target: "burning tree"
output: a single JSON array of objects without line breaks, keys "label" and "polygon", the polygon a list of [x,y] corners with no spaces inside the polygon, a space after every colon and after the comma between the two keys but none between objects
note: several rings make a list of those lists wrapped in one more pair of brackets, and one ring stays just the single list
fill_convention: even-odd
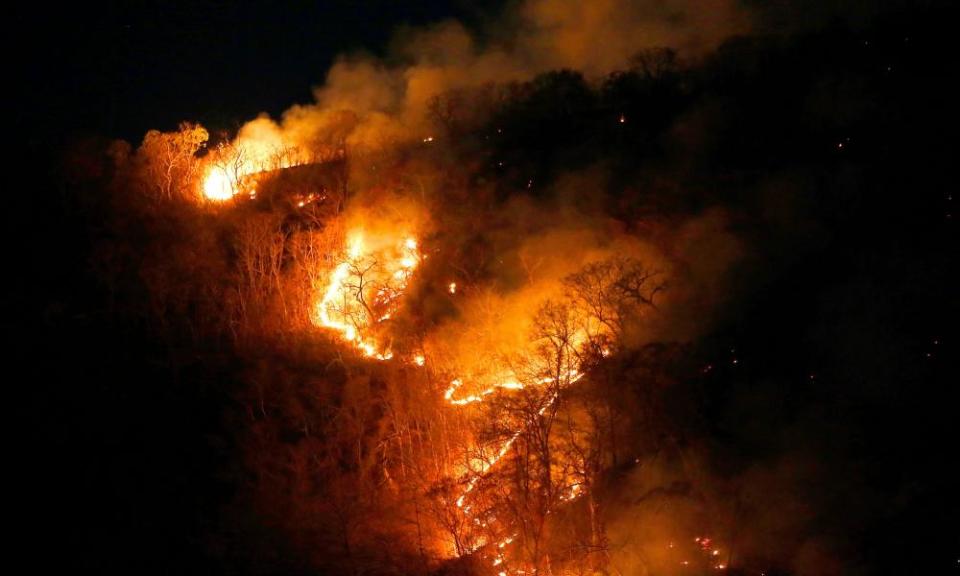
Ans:
[{"label": "burning tree", "polygon": [[583,332],[593,349],[602,355],[609,354],[609,345],[622,345],[642,324],[646,311],[655,308],[654,299],[665,287],[661,274],[649,268],[638,260],[622,257],[615,257],[588,264],[581,270],[565,279],[565,284],[570,291],[573,305],[581,309],[584,315]]},{"label": "burning tree", "polygon": [[378,325],[391,319],[413,271],[419,261],[417,240],[407,237],[397,246],[380,247],[377,251],[368,250],[362,232],[354,232],[348,241],[345,258],[332,272],[329,283],[317,307],[317,317],[319,325],[339,331],[344,339],[352,343],[367,356],[383,360],[390,359],[393,355],[389,347],[381,347],[370,333]]},{"label": "burning tree", "polygon": [[[481,404],[477,444],[466,470],[464,490],[457,502],[464,516],[456,516],[458,530],[466,519],[472,549],[485,548],[494,566],[535,571],[550,570],[560,538],[552,534],[551,515],[586,493],[589,518],[587,537],[578,544],[578,551],[562,551],[558,556],[563,562],[586,560],[588,566],[602,567],[606,560],[606,539],[598,501],[592,492],[610,459],[607,438],[609,411],[572,393],[575,384],[619,348],[646,308],[654,308],[654,297],[664,288],[657,275],[635,259],[617,258],[591,263],[565,280],[569,296],[563,300],[547,300],[533,317],[529,347],[501,359],[513,376],[474,394],[456,396],[462,382],[456,379],[446,393],[447,401],[457,405]],[[463,549],[458,533],[457,551]]]},{"label": "burning tree", "polygon": [[241,191],[242,180],[249,172],[249,159],[246,150],[241,143],[221,143],[209,153],[208,158],[209,167],[203,185],[203,193],[208,200],[220,201],[228,200]]}]

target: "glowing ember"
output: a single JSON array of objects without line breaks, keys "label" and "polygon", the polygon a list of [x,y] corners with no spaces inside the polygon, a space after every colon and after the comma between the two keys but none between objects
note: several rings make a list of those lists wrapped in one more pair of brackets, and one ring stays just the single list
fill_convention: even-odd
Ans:
[{"label": "glowing ember", "polygon": [[561,495],[561,499],[568,502],[575,500],[581,496],[583,489],[580,484],[572,484],[569,488],[565,494]]},{"label": "glowing ember", "polygon": [[457,285],[455,282],[451,282],[448,286],[448,292],[451,294],[455,294],[457,289]]}]

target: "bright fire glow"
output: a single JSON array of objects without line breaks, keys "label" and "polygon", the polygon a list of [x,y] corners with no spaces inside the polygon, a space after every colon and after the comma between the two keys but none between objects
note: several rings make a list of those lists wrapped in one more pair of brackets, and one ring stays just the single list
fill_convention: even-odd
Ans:
[{"label": "bright fire glow", "polygon": [[[232,144],[218,147],[211,151],[202,185],[202,191],[205,198],[210,201],[223,202],[231,199],[242,192],[253,198],[257,192],[244,183],[247,177],[259,173],[302,165],[310,161],[308,156],[294,146],[290,146],[279,138],[274,136],[268,137],[264,135],[254,136],[241,134]],[[311,199],[302,204],[310,203]]]},{"label": "bright fire glow", "polygon": [[[454,379],[445,392],[444,397],[448,402],[454,405],[464,405],[482,401],[484,397],[494,393],[498,389],[518,390],[525,388],[524,384],[520,383],[515,379],[508,379],[493,385],[479,392],[460,398],[453,398],[457,389],[461,387],[463,383],[461,379]],[[583,376],[576,370],[570,370],[566,377],[570,383],[574,382]],[[542,385],[552,383],[555,379],[551,377],[546,377],[537,380],[532,384],[537,385]]]},{"label": "bright fire glow", "polygon": [[[389,347],[383,347],[371,333],[376,331],[377,324],[388,320],[395,312],[412,274],[422,259],[417,240],[411,236],[399,241],[377,243],[375,248],[365,243],[363,232],[355,231],[349,235],[344,258],[334,269],[317,307],[317,320],[319,325],[337,331],[341,338],[368,357],[379,360],[389,360],[394,356]],[[444,400],[452,406],[463,406],[481,402],[488,396],[500,390],[520,390],[530,386],[538,387],[556,383],[557,387],[537,411],[540,416],[555,403],[559,395],[559,388],[579,381],[584,375],[578,367],[568,370],[558,377],[544,377],[524,382],[511,373],[502,374],[495,383],[468,395],[455,395],[464,384],[461,378],[453,379],[444,393]],[[518,428],[493,451],[492,456],[472,458],[468,478],[456,501],[456,505],[468,520],[486,527],[485,521],[475,516],[465,503],[480,481],[509,451],[522,432]],[[560,497],[564,501],[572,501],[582,494],[583,486],[573,482]],[[424,366],[427,360],[421,352],[408,359],[415,365]],[[498,550],[513,542],[512,535],[495,543]],[[482,539],[469,550],[474,551],[488,543]],[[455,294],[456,283],[449,283],[448,291]],[[494,566],[503,563],[502,555],[494,559]]]},{"label": "bright fire glow", "polygon": [[412,238],[407,238],[398,246],[387,246],[372,250],[366,246],[362,232],[355,232],[350,235],[346,252],[346,258],[336,266],[332,273],[327,287],[317,307],[317,320],[320,325],[338,331],[341,337],[369,357],[381,360],[390,360],[393,356],[392,350],[382,348],[369,333],[377,325],[390,319],[396,310],[410,277],[420,260],[417,242]]},{"label": "bright fire glow", "polygon": [[231,199],[236,193],[232,182],[224,169],[217,167],[212,167],[208,172],[203,184],[203,191],[206,198],[213,201],[225,201]]}]

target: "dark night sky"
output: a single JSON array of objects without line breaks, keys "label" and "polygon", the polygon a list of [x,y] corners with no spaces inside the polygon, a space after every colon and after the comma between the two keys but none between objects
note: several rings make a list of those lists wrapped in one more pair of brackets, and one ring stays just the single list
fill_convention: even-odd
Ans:
[{"label": "dark night sky", "polygon": [[[29,104],[30,112],[13,117],[18,128],[32,136],[33,145],[45,145],[51,135],[71,137],[97,135],[138,141],[149,128],[170,130],[183,120],[197,121],[214,130],[231,130],[263,111],[275,116],[293,104],[312,101],[311,88],[320,84],[336,55],[360,51],[383,56],[394,33],[404,27],[418,27],[448,19],[459,20],[475,34],[482,34],[512,3],[505,0],[421,0],[409,3],[395,0],[253,1],[145,1],[137,2],[83,2],[54,9],[30,4],[16,8],[7,23],[25,39],[9,36],[3,40],[17,81],[12,84],[17,101]],[[817,27],[836,18],[856,25],[875,11],[875,3],[863,0],[786,1],[770,3],[742,0],[742,6],[751,13],[755,27],[768,30]],[[881,3],[886,7],[909,4],[906,0]]]},{"label": "dark night sky", "polygon": [[15,18],[29,33],[30,56],[14,64],[25,66],[25,101],[46,103],[43,115],[23,119],[31,131],[43,126],[57,132],[98,133],[137,141],[150,128],[170,129],[183,120],[196,120],[214,129],[232,129],[262,111],[277,115],[293,103],[311,101],[311,88],[321,83],[335,55],[359,50],[381,54],[398,26],[419,26],[451,17],[472,24],[497,12],[497,2],[485,2],[483,9],[463,0],[403,2],[392,0],[335,0],[320,2],[164,2],[158,1],[79,4],[50,14],[38,11]]}]

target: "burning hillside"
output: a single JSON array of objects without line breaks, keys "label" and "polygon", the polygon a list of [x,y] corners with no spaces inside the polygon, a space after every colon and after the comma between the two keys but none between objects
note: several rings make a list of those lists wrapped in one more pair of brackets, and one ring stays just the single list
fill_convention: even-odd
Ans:
[{"label": "burning hillside", "polygon": [[[496,250],[496,261],[478,261],[465,250],[473,243],[495,241],[482,227],[474,236],[460,237],[463,223],[442,196],[413,195],[402,181],[377,183],[350,199],[345,212],[314,212],[314,218],[272,217],[243,209],[261,183],[271,183],[283,195],[293,188],[288,174],[306,168],[306,164],[275,164],[269,171],[247,158],[239,141],[222,145],[200,159],[196,173],[204,191],[196,207],[218,202],[213,218],[235,223],[242,275],[236,289],[242,322],[257,321],[233,330],[242,341],[262,339],[265,327],[284,333],[320,330],[317,336],[332,339],[336,355],[356,369],[392,374],[407,370],[409,384],[423,391],[396,391],[402,397],[421,396],[423,413],[397,428],[399,421],[390,425],[399,444],[380,447],[379,463],[367,462],[362,447],[352,465],[361,484],[380,476],[388,485],[366,488],[375,494],[388,486],[430,510],[418,519],[419,547],[435,551],[431,561],[472,556],[484,559],[501,574],[522,574],[541,569],[552,553],[548,534],[558,529],[552,517],[587,500],[591,522],[571,526],[601,550],[606,542],[594,492],[602,470],[621,457],[605,438],[601,416],[577,406],[575,387],[628,352],[649,332],[668,280],[669,261],[656,248],[637,237],[594,223],[573,224],[561,218],[540,222]],[[490,212],[498,228],[528,210],[557,210],[532,204]],[[603,556],[570,554],[553,562],[602,565]],[[230,178],[222,179],[228,148],[234,151]],[[407,178],[396,157],[388,160],[401,179]],[[383,162],[376,156],[358,155],[355,163]],[[425,467],[432,470],[413,481],[406,477]],[[230,194],[209,194],[220,182]],[[517,264],[524,276],[510,279]],[[309,318],[309,324],[297,324],[296,318]],[[363,366],[372,361],[384,367]]]},{"label": "burning hillside", "polygon": [[[43,495],[82,521],[83,552],[105,546],[127,574],[149,557],[165,572],[459,576],[764,575],[937,572],[952,535],[932,528],[955,484],[940,462],[954,436],[944,415],[956,403],[920,400],[948,387],[950,298],[952,197],[934,174],[953,159],[932,143],[937,101],[920,95],[934,65],[927,37],[897,19],[865,30],[840,26],[816,32],[817,9],[796,30],[756,33],[792,9],[747,7],[735,2],[522,0],[494,19],[403,27],[381,52],[326,55],[327,75],[301,105],[264,97],[304,55],[276,57],[247,89],[210,90],[214,104],[196,111],[205,124],[154,119],[164,130],[135,129],[137,143],[93,140],[65,158],[63,184],[42,196],[64,204],[44,225],[56,230],[57,253],[77,256],[72,268],[54,257],[37,258],[47,291],[66,294],[43,308],[42,321],[61,336],[40,347],[70,409],[36,411],[56,437],[57,481]],[[79,479],[83,494],[64,504],[60,457]],[[195,66],[227,49],[218,45],[175,60]]]}]

